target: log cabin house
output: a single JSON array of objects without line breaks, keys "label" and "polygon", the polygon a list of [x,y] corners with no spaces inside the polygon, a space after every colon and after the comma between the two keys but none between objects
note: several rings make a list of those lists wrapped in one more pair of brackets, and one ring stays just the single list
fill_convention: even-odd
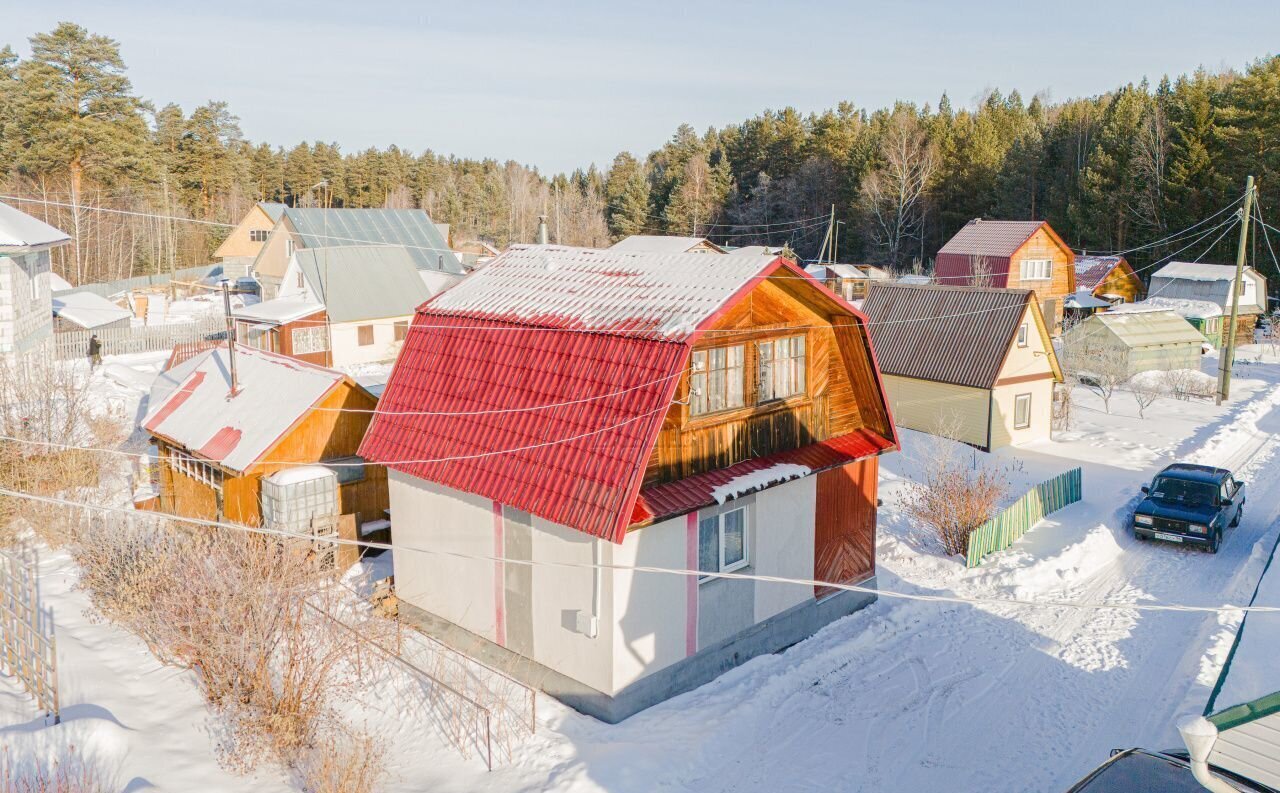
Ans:
[{"label": "log cabin house", "polygon": [[1086,293],[1111,305],[1117,305],[1136,302],[1141,299],[1144,291],[1142,282],[1133,268],[1123,256],[1088,256],[1082,255],[1075,258],[1076,288],[1077,293]]},{"label": "log cabin house", "polygon": [[1002,221],[977,218],[968,222],[939,251],[935,261],[935,279],[940,285],[1032,289],[1052,336],[1060,335],[1064,314],[1064,301],[1077,291],[1074,253],[1045,221]]},{"label": "log cabin house", "polygon": [[[611,723],[699,684],[756,655],[782,649],[874,599],[864,592],[715,577],[734,572],[874,585],[878,455],[898,447],[863,316],[783,257],[725,256],[707,269],[703,254],[638,254],[547,245],[514,246],[455,287],[421,306],[359,454],[388,466],[395,542],[442,553],[397,552],[394,564],[400,614],[447,642],[512,670],[574,707]],[[635,566],[704,571],[706,576],[640,573]]]},{"label": "log cabin house", "polygon": [[230,353],[226,345],[204,350],[160,374],[151,392],[148,411],[142,422],[158,451],[158,510],[186,517],[261,526],[260,480],[276,472],[294,467],[329,463],[338,475],[340,514],[356,516],[357,524],[383,519],[388,503],[385,469],[354,457],[378,400],[343,373],[261,350],[235,345],[236,385],[232,384]]}]

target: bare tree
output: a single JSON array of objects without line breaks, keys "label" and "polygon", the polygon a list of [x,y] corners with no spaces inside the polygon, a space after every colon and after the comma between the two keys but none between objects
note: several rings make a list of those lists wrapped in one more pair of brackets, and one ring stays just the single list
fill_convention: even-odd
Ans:
[{"label": "bare tree", "polygon": [[1110,402],[1116,391],[1130,379],[1131,373],[1127,353],[1122,348],[1095,342],[1086,339],[1066,346],[1064,357],[1068,362],[1068,369],[1074,373],[1075,380],[1101,398],[1106,412],[1110,414]]},{"label": "bare tree", "polygon": [[952,284],[956,285],[967,285],[977,287],[991,287],[995,285],[994,276],[990,262],[985,255],[971,255],[970,260],[970,276],[968,284]]},{"label": "bare tree", "polygon": [[1145,410],[1149,407],[1159,398],[1166,395],[1163,379],[1147,376],[1150,373],[1140,373],[1129,381],[1129,387],[1137,405],[1140,418],[1145,418]]},{"label": "bare tree", "polygon": [[920,238],[924,223],[923,198],[937,168],[938,159],[935,146],[915,113],[908,108],[899,108],[890,118],[881,138],[879,151],[880,165],[865,178],[861,187],[861,198],[867,209],[871,224],[870,235],[874,244],[883,251],[885,260],[896,268],[905,258],[909,242]]}]

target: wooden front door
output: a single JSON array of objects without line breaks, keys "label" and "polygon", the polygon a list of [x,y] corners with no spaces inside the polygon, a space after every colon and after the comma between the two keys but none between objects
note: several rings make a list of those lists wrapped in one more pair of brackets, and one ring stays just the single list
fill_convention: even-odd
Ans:
[{"label": "wooden front door", "polygon": [[[837,583],[856,583],[874,574],[878,479],[878,457],[871,457],[817,474],[816,493],[814,576],[816,580]],[[839,591],[830,587],[817,586],[814,598],[821,598]]]}]

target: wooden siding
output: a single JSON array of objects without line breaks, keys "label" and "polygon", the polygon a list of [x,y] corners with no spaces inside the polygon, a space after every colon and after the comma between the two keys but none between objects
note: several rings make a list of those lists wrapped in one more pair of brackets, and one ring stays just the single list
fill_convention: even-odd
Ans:
[{"label": "wooden siding", "polygon": [[258,254],[264,243],[251,240],[251,231],[257,230],[269,232],[274,224],[270,217],[261,207],[255,204],[241,221],[228,235],[214,253],[214,258],[220,260],[231,258],[252,258]]},{"label": "wooden siding", "polygon": [[[238,342],[287,356],[304,362],[327,367],[332,365],[332,341],[328,332],[328,313],[322,310],[305,317],[277,326],[269,326],[244,320],[236,320]],[[296,354],[293,349],[293,330],[314,327],[321,324],[326,326],[326,336],[330,349],[319,352]],[[260,343],[254,344],[248,341],[249,329],[262,327],[267,330],[260,338]]]},{"label": "wooden siding", "polygon": [[[814,549],[814,576],[816,580],[837,583],[854,583],[864,580],[875,573],[875,554],[877,506],[878,457],[871,457],[817,474]],[[815,599],[840,590],[829,587],[815,587]]]},{"label": "wooden siding", "polygon": [[951,423],[955,425],[956,439],[980,448],[986,448],[989,441],[988,427],[991,413],[990,390],[974,388],[912,378],[885,375],[884,380],[895,421],[899,427],[936,434],[945,426],[949,431]]},{"label": "wooden siding", "polygon": [[[881,405],[863,330],[845,315],[836,313],[844,327],[831,326],[833,307],[805,298],[803,288],[770,279],[759,284],[723,315],[718,323],[693,346],[697,350],[736,345],[744,346],[744,407],[701,416],[691,416],[688,406],[690,382],[688,365],[677,388],[677,403],[670,408],[645,471],[644,486],[682,479],[702,472],[723,468],[748,459],[811,444],[867,426],[888,437],[892,435]],[[757,405],[757,342],[798,335],[806,337],[806,393]]]},{"label": "wooden siding", "polygon": [[[1042,226],[1016,251],[1010,259],[1007,287],[1031,289],[1035,292],[1037,302],[1045,309],[1049,301],[1054,301],[1052,313],[1044,311],[1046,322],[1054,336],[1060,334],[1063,317],[1063,300],[1075,292],[1074,253],[1063,246]],[[1050,280],[1020,280],[1021,265],[1024,260],[1033,260],[1049,259],[1053,262]]]},{"label": "wooden siding", "polygon": [[1096,298],[1105,295],[1119,295],[1123,298],[1125,303],[1133,303],[1141,299],[1142,291],[1142,286],[1136,274],[1128,263],[1122,259],[1099,283],[1092,293]]}]

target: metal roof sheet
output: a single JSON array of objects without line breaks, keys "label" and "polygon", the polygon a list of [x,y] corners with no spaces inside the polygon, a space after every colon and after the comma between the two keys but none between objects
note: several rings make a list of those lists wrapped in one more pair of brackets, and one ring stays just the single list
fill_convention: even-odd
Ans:
[{"label": "metal roof sheet", "polygon": [[863,305],[882,373],[979,388],[989,388],[995,383],[1017,329],[1032,301],[1031,290],[976,288],[929,285],[880,284],[873,281]]},{"label": "metal roof sheet", "polygon": [[410,251],[400,246],[344,246],[301,249],[295,252],[295,258],[316,297],[323,303],[331,322],[345,322],[413,315],[416,308],[432,296],[420,275]]},{"label": "metal roof sheet", "polygon": [[1008,258],[1042,226],[1045,225],[1044,221],[1017,221],[973,219],[963,227],[939,250],[939,254],[957,254],[1003,258]]},{"label": "metal roof sheet", "polygon": [[1235,277],[1235,267],[1230,265],[1194,262],[1187,262],[1175,261],[1169,263],[1152,274],[1153,277],[1201,281],[1232,281]]},{"label": "metal roof sheet", "polygon": [[284,324],[324,310],[323,304],[303,300],[288,298],[278,298],[236,309],[232,313],[234,318],[274,324]]},{"label": "metal roof sheet", "polygon": [[1182,317],[1170,311],[1146,311],[1129,313],[1107,312],[1091,316],[1071,330],[1076,332],[1092,334],[1098,332],[1099,327],[1104,328],[1125,345],[1131,348],[1177,344],[1201,345],[1206,338]]},{"label": "metal roof sheet", "polygon": [[1222,307],[1213,301],[1184,298],[1157,296],[1140,301],[1115,305],[1110,308],[1109,313],[1135,313],[1155,311],[1170,311],[1182,317],[1200,319],[1219,317],[1224,313]]},{"label": "metal roof sheet", "polygon": [[129,309],[123,308],[95,293],[87,291],[56,295],[52,299],[52,310],[56,316],[87,329],[92,329],[123,320],[132,319],[133,313]]},{"label": "metal roof sheet", "polygon": [[188,451],[234,471],[245,471],[321,398],[346,377],[343,373],[241,345],[235,346],[239,391],[230,396],[229,351],[225,346],[207,350],[157,376],[142,425],[148,432],[160,435]]},{"label": "metal roof sheet", "polygon": [[428,307],[435,314],[489,318],[542,326],[640,334],[660,339],[677,340],[687,337],[735,293],[776,263],[786,261],[778,257],[718,256],[710,264],[703,254],[652,254],[546,245],[514,246],[452,288],[431,300]]},{"label": "metal roof sheet", "polygon": [[64,244],[70,241],[70,236],[58,229],[5,203],[0,202],[0,252],[17,252],[29,249],[50,247]]},{"label": "metal roof sheet", "polygon": [[1092,292],[1107,276],[1114,268],[1124,261],[1123,257],[1117,256],[1077,256],[1075,260],[1076,288],[1078,292]]},{"label": "metal roof sheet", "polygon": [[303,240],[303,248],[313,248],[364,245],[404,245],[419,269],[438,270],[461,274],[464,268],[426,212],[421,210],[296,208],[286,207],[283,213]]},{"label": "metal roof sheet", "polygon": [[283,215],[285,210],[288,208],[286,204],[274,202],[259,202],[258,205],[273,223],[278,221]]},{"label": "metal roof sheet", "polygon": [[609,250],[622,252],[671,254],[688,252],[693,248],[703,245],[709,245],[717,251],[724,253],[723,249],[704,238],[658,235],[632,235],[615,243]]}]

